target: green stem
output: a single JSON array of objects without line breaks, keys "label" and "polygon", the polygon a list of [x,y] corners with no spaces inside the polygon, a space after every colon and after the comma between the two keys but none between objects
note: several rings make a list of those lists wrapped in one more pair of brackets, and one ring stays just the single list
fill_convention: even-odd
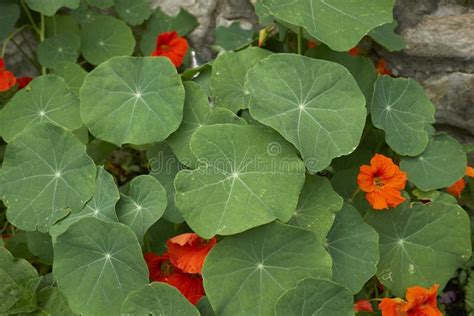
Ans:
[{"label": "green stem", "polygon": [[360,191],[360,190],[358,187],[353,193],[350,198],[351,201],[354,202],[355,198]]},{"label": "green stem", "polygon": [[302,55],[302,40],[303,34],[302,36],[303,31],[302,27],[298,27],[297,40],[297,51],[299,55]]},{"label": "green stem", "polygon": [[38,34],[39,35],[40,35],[40,31],[38,27],[34,21],[30,12],[30,11],[26,5],[24,0],[21,0],[21,4],[28,17],[32,27]]},{"label": "green stem", "polygon": [[[45,37],[45,19],[43,14],[41,14],[41,20],[40,39],[40,43],[44,41]],[[43,65],[41,68],[41,72],[43,76],[44,75],[46,74],[46,69]]]}]

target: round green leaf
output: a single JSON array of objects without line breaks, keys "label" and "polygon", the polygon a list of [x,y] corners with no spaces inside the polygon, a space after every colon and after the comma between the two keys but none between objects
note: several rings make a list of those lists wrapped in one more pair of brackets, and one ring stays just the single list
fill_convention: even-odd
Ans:
[{"label": "round green leaf", "polygon": [[62,7],[66,7],[72,9],[78,8],[79,6],[80,0],[26,0],[26,3],[31,9],[47,16],[52,16]]},{"label": "round green leaf", "polygon": [[227,108],[236,113],[240,109],[248,108],[251,101],[248,89],[244,87],[247,72],[261,60],[269,56],[270,52],[256,47],[252,47],[235,53],[229,52],[219,55],[213,63],[210,86],[215,106]]},{"label": "round green leaf", "polygon": [[113,6],[114,4],[114,0],[86,0],[89,5],[101,9],[105,9]]},{"label": "round green leaf", "polygon": [[82,52],[85,59],[90,63],[94,65],[97,65],[115,56],[129,56],[133,54],[135,45],[135,40],[131,30],[124,22],[109,16],[97,16],[94,20],[89,23],[82,25],[81,34]]},{"label": "round green leaf", "polygon": [[65,81],[70,90],[79,96],[79,90],[82,85],[87,73],[79,64],[70,62],[65,62],[59,64],[55,66],[54,71],[57,75],[61,76]]},{"label": "round green leaf", "polygon": [[40,259],[40,261],[48,265],[52,265],[54,253],[53,252],[52,240],[51,236],[47,233],[43,233],[35,231],[30,231],[26,233],[27,235],[28,250],[34,255]]},{"label": "round green leaf", "polygon": [[0,134],[6,142],[10,142],[23,130],[29,126],[39,122],[48,122],[70,131],[80,128],[82,124],[79,113],[79,100],[68,88],[64,80],[58,76],[52,75],[47,75],[36,78],[30,83],[28,87],[18,92],[0,112]]},{"label": "round green leaf", "polygon": [[38,297],[38,306],[40,307],[42,315],[54,315],[69,316],[78,315],[71,311],[66,298],[56,287],[48,286],[38,291],[37,295]]},{"label": "round green leaf", "polygon": [[[184,89],[179,76],[175,68],[167,58],[161,57],[147,57],[143,58],[131,57],[116,57],[100,65],[88,74],[80,90],[81,110],[81,116],[84,123],[94,136],[114,144],[120,145],[127,143],[138,145],[162,141],[178,128],[182,119],[182,115],[184,99]],[[98,104],[97,100],[102,100]]]},{"label": "round green leaf", "polygon": [[191,138],[195,131],[201,127],[207,125],[211,125],[221,123],[228,123],[245,124],[245,122],[229,110],[222,108],[211,108],[208,101],[208,97],[197,83],[191,82],[184,82],[185,92],[185,98],[183,114],[183,119],[179,129],[168,138],[167,142],[175,154],[184,165],[191,167],[196,165],[196,158],[191,151],[190,144]]},{"label": "round green leaf", "polygon": [[145,285],[139,289],[129,294],[122,306],[121,313],[127,315],[155,315],[178,316],[199,316],[199,310],[190,303],[187,300],[176,288],[164,283],[158,282],[153,282],[153,283]]},{"label": "round green leaf", "polygon": [[229,50],[237,50],[242,48],[252,43],[253,39],[254,32],[253,30],[243,29],[240,26],[240,22],[234,22],[227,27],[223,26],[219,26],[215,28],[214,35],[215,39],[214,44],[218,49]]},{"label": "round green leaf", "polygon": [[61,235],[68,227],[82,218],[87,217],[92,217],[111,222],[118,222],[118,218],[115,211],[115,206],[120,197],[119,191],[112,175],[111,175],[102,167],[98,167],[95,193],[80,212],[70,214],[69,216],[52,226],[49,233],[53,236]]},{"label": "round green leaf", "polygon": [[49,17],[45,17],[45,35],[46,39],[52,37],[60,35],[72,35],[79,38],[77,39],[80,43],[80,32],[79,25],[71,15],[58,15],[60,14]]},{"label": "round green leaf", "polygon": [[0,41],[3,41],[13,31],[16,24],[20,16],[20,6],[15,3],[0,3]]},{"label": "round green leaf", "polygon": [[192,170],[184,170],[179,172],[175,179],[176,197],[176,204],[186,221],[195,232],[205,238],[209,238],[217,234],[224,235],[234,234],[279,219],[287,222],[291,217],[296,207],[299,193],[304,181],[304,166],[290,145],[269,129],[258,126],[222,125],[204,126],[195,132],[191,140],[191,148],[198,159],[199,168]]},{"label": "round green leaf", "polygon": [[312,174],[325,169],[331,162],[333,158],[351,153],[358,145],[365,123],[366,116],[365,99],[356,82],[347,69],[340,65],[334,63],[291,54],[275,54],[265,59],[249,71],[245,86],[250,92],[252,99],[250,106],[250,112],[253,117],[262,123],[270,126],[276,130],[299,150],[308,169]]},{"label": "round green leaf", "polygon": [[163,214],[166,208],[167,202],[166,192],[160,183],[153,177],[149,175],[142,175],[135,178],[131,181],[127,195],[122,194],[117,206],[117,213],[119,221],[130,227],[135,233],[139,241],[141,241],[147,229],[153,225]]},{"label": "round green leaf", "polygon": [[470,221],[466,213],[460,206],[440,201],[435,201],[427,204],[405,202],[396,208],[389,211],[372,211],[366,217],[366,221],[375,228],[380,237],[380,260],[378,267],[377,275],[380,281],[391,290],[395,296],[404,296],[406,288],[416,285],[428,287],[437,282],[442,289],[454,273],[471,255]]},{"label": "round green leaf", "polygon": [[390,51],[398,51],[402,50],[406,48],[406,43],[403,37],[394,32],[398,25],[398,21],[394,20],[391,22],[380,26],[372,30],[369,34],[371,38],[386,49]]},{"label": "round green leaf", "polygon": [[314,234],[296,227],[275,222],[261,227],[256,228],[241,234],[227,237],[215,246],[206,259],[203,271],[204,287],[208,298],[214,310],[217,315],[272,315],[275,302],[284,292],[296,286],[297,282],[308,277],[331,278],[331,261],[330,257]]},{"label": "round green leaf", "polygon": [[428,144],[429,140],[429,134],[426,127],[435,122],[434,118],[435,108],[424,92],[422,87],[415,81],[411,79],[397,78],[393,78],[389,76],[382,76],[377,79],[371,108],[371,116],[374,126],[385,131],[387,144],[396,152],[401,155],[415,156],[421,154]]},{"label": "round green leaf", "polygon": [[338,283],[345,286],[353,293],[358,293],[364,285],[377,271],[377,264],[379,260],[379,253],[378,244],[379,238],[377,233],[370,225],[366,224],[356,209],[349,204],[345,203],[341,211],[336,217],[335,222],[328,235],[327,242],[327,248],[333,260],[333,280]]},{"label": "round green leaf", "polygon": [[275,307],[275,316],[300,315],[325,316],[335,316],[354,315],[354,305],[352,293],[345,287],[332,281],[328,280],[313,278],[308,278],[299,282],[296,287],[285,292],[277,301]]},{"label": "round green leaf", "polygon": [[87,156],[85,146],[79,142],[75,136],[59,127],[48,124],[38,124],[17,136],[7,147],[0,176],[2,198],[7,208],[7,215],[9,222],[21,229],[31,231],[36,230],[47,232],[52,225],[71,211],[78,212],[93,195],[95,187],[96,168],[93,161]]},{"label": "round green leaf", "polygon": [[156,39],[159,34],[164,32],[175,31],[181,36],[183,36],[187,34],[200,24],[198,23],[196,18],[185,10],[181,9],[177,16],[169,16],[164,13],[158,8],[157,8],[152,15],[142,36],[140,44],[141,50],[145,56],[149,56],[156,48]]},{"label": "round green leaf", "polygon": [[260,0],[264,7],[269,10],[271,14],[277,18],[289,23],[302,27],[312,36],[323,42],[333,49],[339,51],[347,51],[358,44],[361,39],[365,35],[371,30],[382,25],[393,21],[392,11],[394,4],[394,0],[352,0],[348,1],[322,0],[302,0],[298,1],[276,0]]},{"label": "round green leaf", "polygon": [[35,309],[34,302],[35,291],[39,281],[38,273],[32,265],[27,261],[23,259],[14,259],[10,252],[1,246],[0,248],[0,313],[15,314],[22,312],[28,312]]},{"label": "round green leaf", "polygon": [[47,68],[55,68],[59,63],[66,62],[75,62],[79,55],[80,43],[80,39],[76,36],[72,34],[64,34],[51,37],[46,39],[38,45],[37,49],[38,59],[41,65]]},{"label": "round green leaf", "polygon": [[409,180],[415,184],[420,190],[427,191],[448,187],[464,176],[466,168],[467,162],[466,154],[463,150],[462,146],[457,140],[446,134],[438,134],[431,139],[427,147],[423,153],[416,157],[403,157],[400,164],[401,169],[407,172]]},{"label": "round green leaf", "polygon": [[147,0],[115,0],[115,8],[118,14],[124,21],[130,25],[138,25],[142,23],[149,18],[152,12],[150,5]]},{"label": "round green leaf", "polygon": [[105,313],[109,315],[115,315],[120,314],[121,305],[129,293],[148,283],[148,270],[142,255],[142,251],[135,235],[127,226],[119,223],[104,222],[94,218],[84,218],[70,226],[66,232],[58,236],[54,248],[55,258],[53,266],[53,274],[58,284],[59,290],[67,297],[71,309],[76,313],[101,315]]},{"label": "round green leaf", "polygon": [[181,223],[185,221],[175,204],[175,194],[174,179],[179,170],[185,169],[185,168],[174,154],[169,146],[163,143],[158,143],[148,148],[146,154],[150,170],[150,175],[156,178],[162,185],[166,192],[167,198],[167,207],[162,217],[173,223]]},{"label": "round green leaf", "polygon": [[320,240],[324,240],[333,225],[336,213],[340,211],[343,205],[343,198],[334,191],[328,179],[326,178],[314,175],[316,176],[307,176],[299,200],[298,205],[293,216],[288,223],[310,231],[314,232]]}]

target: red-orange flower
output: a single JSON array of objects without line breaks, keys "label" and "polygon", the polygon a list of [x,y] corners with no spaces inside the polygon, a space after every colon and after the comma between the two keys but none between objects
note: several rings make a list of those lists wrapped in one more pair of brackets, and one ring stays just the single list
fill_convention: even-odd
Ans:
[{"label": "red-orange flower", "polygon": [[[461,194],[464,189],[466,185],[464,178],[461,178],[452,185],[451,186],[447,188],[447,192],[456,197],[459,198],[461,197]],[[474,178],[474,168],[469,166],[466,167],[465,175]]]},{"label": "red-orange flower", "polygon": [[406,174],[400,170],[398,166],[394,164],[390,158],[380,154],[376,154],[371,160],[369,165],[361,165],[357,180],[360,190],[366,193],[365,197],[374,209],[380,210],[390,207],[395,207],[403,202],[405,199],[401,194],[401,190],[403,190],[405,186],[407,178]]},{"label": "red-orange flower", "polygon": [[353,47],[355,48],[350,49],[348,52],[349,55],[352,56],[356,56],[360,55],[360,49],[357,47]]},{"label": "red-orange flower", "polygon": [[18,89],[19,90],[20,90],[27,86],[33,79],[32,77],[19,77],[18,79],[17,77]]},{"label": "red-orange flower", "polygon": [[175,287],[193,304],[197,303],[201,297],[205,295],[202,278],[199,274],[191,274],[185,273],[171,263],[169,259],[169,255],[166,253],[160,256],[150,252],[144,255],[149,271],[149,276],[152,281],[163,282]]},{"label": "red-orange flower", "polygon": [[13,73],[7,70],[6,71],[4,60],[3,58],[0,58],[0,92],[8,91],[11,87],[15,86],[17,80]]},{"label": "red-orange flower", "polygon": [[440,285],[436,284],[427,289],[419,286],[410,287],[406,291],[406,296],[407,302],[399,298],[392,299],[388,298],[384,298],[379,305],[379,308],[382,312],[382,316],[443,316],[437,305],[437,291]]},{"label": "red-orange flower", "polygon": [[312,40],[308,40],[307,45],[308,48],[310,49],[318,47],[318,43],[316,41]]},{"label": "red-orange flower", "polygon": [[392,76],[393,75],[392,73],[387,67],[386,61],[382,58],[380,58],[377,63],[376,68],[378,74],[381,75],[388,75]]},{"label": "red-orange flower", "polygon": [[188,48],[188,44],[185,38],[179,36],[175,30],[170,32],[165,32],[158,35],[156,43],[156,48],[154,52],[152,52],[152,56],[161,56],[168,57],[175,66],[177,67],[181,66],[184,58],[186,54]]},{"label": "red-orange flower", "polygon": [[354,310],[357,312],[373,312],[373,307],[369,300],[358,300],[354,305]]},{"label": "red-orange flower", "polygon": [[176,267],[187,273],[201,273],[205,258],[209,252],[216,243],[218,239],[214,238],[206,240],[193,233],[185,233],[172,238],[167,241],[168,252],[170,260]]}]

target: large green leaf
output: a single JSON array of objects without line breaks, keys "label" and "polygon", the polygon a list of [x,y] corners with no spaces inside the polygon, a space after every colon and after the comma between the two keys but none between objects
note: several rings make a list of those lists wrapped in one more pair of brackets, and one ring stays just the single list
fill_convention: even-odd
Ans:
[{"label": "large green leaf", "polygon": [[427,204],[405,202],[396,208],[389,211],[372,211],[366,217],[366,221],[375,228],[380,237],[380,258],[377,275],[380,281],[391,290],[394,295],[403,296],[407,287],[416,285],[428,287],[437,282],[442,289],[453,274],[471,255],[470,221],[465,211],[459,205],[438,201]]},{"label": "large green leaf", "polygon": [[296,287],[285,292],[277,301],[275,307],[275,316],[300,315],[325,316],[337,316],[354,315],[354,305],[352,293],[346,287],[329,280],[313,278],[308,278],[299,282]]},{"label": "large green leaf", "polygon": [[382,25],[372,30],[369,34],[371,38],[386,49],[390,51],[397,51],[402,50],[406,48],[406,43],[402,36],[394,32],[399,23],[395,20],[393,22]]},{"label": "large green leaf", "polygon": [[211,92],[215,105],[219,107],[224,107],[236,112],[241,109],[248,108],[251,101],[248,88],[244,87],[247,72],[261,60],[269,56],[270,52],[256,47],[252,47],[235,53],[229,52],[219,55],[213,63],[212,71],[212,75],[210,83]]},{"label": "large green leaf", "polygon": [[84,57],[90,64],[97,65],[115,56],[129,56],[133,54],[135,46],[135,40],[131,30],[124,22],[109,16],[97,16],[94,20],[89,23],[82,25],[81,33],[82,51]]},{"label": "large green leaf", "polygon": [[224,235],[235,234],[277,219],[288,221],[294,213],[299,193],[304,181],[304,166],[290,145],[269,129],[258,126],[222,125],[205,126],[196,131],[191,140],[191,148],[199,161],[199,168],[192,170],[184,170],[179,172],[175,179],[176,197],[176,204],[186,221],[195,232],[205,238],[209,238],[217,234]]},{"label": "large green leaf", "polygon": [[118,222],[118,218],[115,211],[115,206],[120,197],[118,189],[114,181],[113,176],[108,173],[103,167],[99,167],[97,173],[96,188],[93,197],[91,198],[80,212],[70,214],[69,216],[52,226],[49,233],[53,236],[57,236],[66,231],[68,227],[82,218],[87,217],[92,217],[111,222]]},{"label": "large green leaf", "polygon": [[323,42],[333,49],[339,51],[346,51],[357,45],[361,38],[371,30],[383,24],[389,23],[393,21],[392,12],[394,0],[303,0],[296,1],[278,0],[260,0],[264,7],[269,10],[272,15],[286,22],[302,27],[310,34]]},{"label": "large green leaf", "polygon": [[[148,57],[144,58],[130,57],[117,57],[109,60],[96,68],[88,74],[80,90],[81,112],[82,120],[94,136],[114,144],[121,145],[125,143],[130,143],[138,145],[162,141],[178,128],[182,119],[182,112],[184,100],[184,89],[179,76],[175,68],[167,58],[161,57]],[[97,100],[102,100],[98,104]]]},{"label": "large green leaf", "polygon": [[364,222],[357,210],[351,205],[346,203],[336,218],[335,222],[328,235],[327,242],[327,248],[333,260],[333,280],[338,283],[343,285],[350,289],[352,293],[358,293],[366,282],[377,272],[377,264],[379,260],[378,235],[372,227]]},{"label": "large green leaf", "polygon": [[401,155],[415,156],[421,154],[428,144],[429,138],[428,126],[435,121],[434,117],[435,109],[433,105],[424,92],[422,87],[415,81],[411,79],[397,78],[393,78],[389,76],[382,76],[377,79],[371,108],[371,115],[372,121],[375,126],[384,130],[386,134],[386,142],[394,151]]},{"label": "large green leaf", "polygon": [[300,151],[306,166],[311,173],[315,173],[324,169],[330,164],[333,158],[351,153],[359,143],[366,117],[365,99],[356,82],[347,69],[340,65],[334,63],[291,54],[275,54],[265,59],[249,71],[245,86],[250,92],[252,99],[250,106],[250,112],[253,117],[262,123],[270,126],[276,130],[294,145]]},{"label": "large green leaf", "polygon": [[54,69],[55,73],[63,78],[71,91],[78,95],[79,95],[79,90],[82,85],[87,73],[79,64],[70,62],[67,62],[56,65]]},{"label": "large green leaf", "polygon": [[27,261],[23,259],[14,259],[12,255],[5,248],[0,247],[0,313],[14,314],[24,312],[28,312],[35,309],[35,291],[39,281],[38,274],[33,266]]},{"label": "large green leaf", "polygon": [[207,96],[199,85],[193,82],[184,82],[185,92],[185,98],[182,122],[178,130],[167,139],[167,142],[175,154],[184,165],[191,167],[195,167],[197,161],[195,156],[191,151],[190,144],[191,138],[195,131],[203,126],[224,123],[228,123],[245,124],[245,122],[229,110],[222,108],[211,108]]},{"label": "large green leaf", "polygon": [[59,127],[49,124],[38,124],[17,136],[7,147],[3,164],[0,175],[2,185],[0,189],[2,198],[7,208],[7,217],[12,224],[23,230],[47,232],[52,225],[71,211],[78,212],[93,195],[95,187],[96,168],[92,160],[87,156],[85,146],[79,142],[75,136]]},{"label": "large green leaf", "polygon": [[52,75],[47,75],[36,78],[30,83],[28,87],[18,92],[0,112],[0,134],[6,142],[10,142],[25,128],[38,122],[47,122],[64,128],[70,131],[80,128],[82,124],[79,113],[79,100],[68,88],[64,80],[58,76]]},{"label": "large green leaf", "polygon": [[60,14],[49,17],[45,17],[45,35],[46,39],[52,37],[60,35],[70,35],[80,37],[80,32],[79,25],[71,15],[58,15]]},{"label": "large green leaf", "polygon": [[181,36],[186,35],[199,25],[199,24],[196,18],[185,10],[181,9],[177,16],[169,16],[163,13],[158,7],[154,12],[149,21],[141,39],[140,48],[144,55],[148,56],[156,49],[156,39],[159,34],[164,32],[175,31]]},{"label": "large green leaf", "polygon": [[407,172],[409,180],[415,184],[420,190],[427,191],[448,187],[464,176],[466,168],[467,162],[466,154],[463,150],[462,145],[454,138],[446,134],[438,134],[431,139],[427,147],[423,153],[416,157],[403,157],[400,164],[401,169]]},{"label": "large green leaf", "polygon": [[0,41],[2,41],[13,31],[16,24],[20,16],[20,6],[15,3],[0,3]]},{"label": "large green leaf", "polygon": [[153,283],[145,285],[139,289],[129,294],[122,306],[121,313],[127,315],[155,315],[178,316],[199,316],[199,310],[190,303],[182,295],[176,288],[164,283],[158,282],[153,282]]},{"label": "large green leaf", "polygon": [[275,302],[284,292],[296,286],[297,282],[308,277],[331,278],[331,261],[330,257],[314,234],[296,227],[275,222],[246,232],[238,235],[226,237],[215,246],[206,259],[203,271],[203,275],[205,291],[210,302],[217,315],[272,315]]},{"label": "large green leaf", "polygon": [[72,9],[78,8],[79,6],[80,0],[26,0],[26,3],[31,9],[47,16],[52,16],[62,7],[66,7]]},{"label": "large green leaf", "polygon": [[115,0],[115,8],[119,16],[126,22],[131,25],[139,25],[144,21],[149,18],[152,12],[150,5],[147,0]]},{"label": "large green leaf", "polygon": [[254,31],[252,30],[242,29],[240,26],[240,22],[235,22],[227,27],[223,26],[217,26],[214,32],[215,39],[214,44],[218,49],[229,50],[235,50],[240,49],[250,44],[253,40]]},{"label": "large green leaf", "polygon": [[71,34],[63,34],[52,37],[46,39],[38,45],[37,49],[38,59],[41,65],[47,68],[56,68],[57,65],[63,62],[75,62],[79,56],[80,42],[80,38],[75,35]]},{"label": "large green leaf", "polygon": [[343,205],[343,199],[333,189],[328,179],[326,178],[314,175],[316,176],[307,176],[299,200],[298,205],[293,216],[288,223],[307,230],[313,231],[320,240],[324,240],[333,225],[336,213],[340,211]]},{"label": "large green leaf", "polygon": [[55,258],[53,268],[53,274],[60,290],[68,299],[70,307],[74,312],[89,315],[113,315],[120,314],[121,305],[129,293],[148,283],[148,272],[140,246],[134,233],[125,224],[106,222],[93,218],[84,218],[69,227],[67,231],[58,237],[54,246]]},{"label": "large green leaf", "polygon": [[86,0],[89,5],[102,9],[105,9],[113,6],[114,4],[114,0]]},{"label": "large green leaf", "polygon": [[149,175],[142,175],[135,178],[131,181],[127,194],[122,194],[117,206],[117,213],[119,221],[130,227],[135,233],[139,241],[142,241],[144,235],[148,228],[152,226],[163,214],[167,205],[167,198],[165,190],[159,182],[153,177]]}]

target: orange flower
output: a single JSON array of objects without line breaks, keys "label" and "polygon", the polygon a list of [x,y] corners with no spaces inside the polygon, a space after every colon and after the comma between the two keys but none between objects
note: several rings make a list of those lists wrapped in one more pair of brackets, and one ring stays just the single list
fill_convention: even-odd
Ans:
[{"label": "orange flower", "polygon": [[181,66],[184,58],[186,54],[188,48],[188,44],[185,38],[179,36],[175,30],[170,32],[166,32],[159,34],[157,38],[157,42],[155,51],[150,55],[155,56],[161,56],[168,57],[175,66],[177,67]]},{"label": "orange flower", "polygon": [[393,75],[392,73],[387,67],[385,60],[382,58],[380,58],[377,63],[376,68],[378,74],[381,75],[388,75],[392,76]]},{"label": "orange flower", "polygon": [[207,240],[203,239],[194,233],[186,233],[173,237],[167,241],[168,252],[170,257],[170,261],[178,268],[187,273],[201,273],[205,258],[209,252],[216,243],[218,239],[214,238]]},{"label": "orange flower", "polygon": [[358,300],[354,305],[354,310],[357,312],[364,312],[362,311],[369,312],[373,312],[373,308],[371,303],[367,300]]},{"label": "orange flower", "polygon": [[312,40],[308,40],[307,47],[310,49],[315,48],[319,45],[318,44],[316,41]]},{"label": "orange flower", "polygon": [[436,284],[431,287],[432,288],[427,289],[417,286],[411,287],[406,290],[406,296],[407,302],[399,298],[392,299],[388,298],[384,298],[379,305],[379,308],[382,312],[382,316],[443,316],[437,305],[437,291],[440,285]]},{"label": "orange flower", "polygon": [[470,177],[473,177],[474,179],[474,168],[469,166],[467,166],[466,169],[466,175]]},{"label": "orange flower", "polygon": [[348,52],[348,54],[351,56],[358,56],[360,53],[360,49],[357,47],[355,47],[351,49]]},{"label": "orange flower", "polygon": [[401,194],[401,190],[403,190],[405,186],[407,178],[406,174],[400,170],[398,166],[394,164],[390,158],[380,154],[376,154],[371,160],[369,165],[361,165],[357,180],[360,190],[366,193],[365,197],[374,209],[380,210],[390,207],[395,207],[403,202],[405,199]]},{"label": "orange flower", "polygon": [[[447,192],[456,197],[459,198],[461,197],[461,194],[464,189],[466,184],[464,178],[461,178],[452,185],[451,186],[447,188]],[[469,166],[466,167],[465,175],[474,178],[474,168]]]},{"label": "orange flower", "polygon": [[13,73],[7,70],[6,71],[4,60],[3,58],[0,58],[0,92],[3,92],[8,90],[16,84],[17,80]]}]

